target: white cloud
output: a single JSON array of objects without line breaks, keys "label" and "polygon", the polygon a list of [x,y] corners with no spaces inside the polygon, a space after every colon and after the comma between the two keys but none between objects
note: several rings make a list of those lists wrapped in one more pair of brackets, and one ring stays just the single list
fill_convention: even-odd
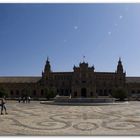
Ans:
[{"label": "white cloud", "polygon": [[108,34],[109,35],[111,35],[113,33],[109,31]]},{"label": "white cloud", "polygon": [[118,17],[121,19],[124,17],[121,15]]},{"label": "white cloud", "polygon": [[78,28],[78,26],[74,26],[74,29],[77,30]]}]

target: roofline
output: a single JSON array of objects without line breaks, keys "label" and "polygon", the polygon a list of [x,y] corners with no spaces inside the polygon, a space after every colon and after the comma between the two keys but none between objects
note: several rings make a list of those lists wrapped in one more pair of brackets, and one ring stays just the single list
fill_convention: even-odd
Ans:
[{"label": "roofline", "polygon": [[134,76],[126,76],[126,78],[140,78],[140,77]]},{"label": "roofline", "polygon": [[41,78],[41,76],[0,76],[0,78]]},{"label": "roofline", "polygon": [[75,72],[73,72],[52,72],[52,74],[71,74]]}]

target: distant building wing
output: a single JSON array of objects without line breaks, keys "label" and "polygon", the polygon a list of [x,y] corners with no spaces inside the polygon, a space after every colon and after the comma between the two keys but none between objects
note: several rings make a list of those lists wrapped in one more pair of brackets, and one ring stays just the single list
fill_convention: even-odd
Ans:
[{"label": "distant building wing", "polygon": [[37,83],[41,78],[42,77],[0,77],[0,83]]}]

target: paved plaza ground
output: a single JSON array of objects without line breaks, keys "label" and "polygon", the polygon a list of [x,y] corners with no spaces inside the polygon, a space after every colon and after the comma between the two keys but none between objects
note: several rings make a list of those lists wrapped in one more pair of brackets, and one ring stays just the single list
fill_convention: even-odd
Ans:
[{"label": "paved plaza ground", "polygon": [[25,104],[14,101],[8,101],[7,103],[8,115],[0,115],[0,135],[43,135],[47,136],[51,135],[55,136],[70,135],[108,135],[140,135],[140,102],[130,102],[126,104],[116,105],[91,106],[71,106],[49,105],[41,104],[37,101],[33,101],[29,104]]}]

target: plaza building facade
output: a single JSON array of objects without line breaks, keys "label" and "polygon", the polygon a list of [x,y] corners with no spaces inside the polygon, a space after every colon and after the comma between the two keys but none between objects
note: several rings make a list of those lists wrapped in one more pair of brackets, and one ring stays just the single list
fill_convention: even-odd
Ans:
[{"label": "plaza building facade", "polygon": [[124,73],[122,62],[120,58],[119,59],[118,63],[116,66],[116,71],[114,72],[96,72],[94,66],[89,66],[89,64],[83,61],[77,66],[74,65],[73,70],[74,71],[68,72],[52,72],[51,67],[51,65],[49,59],[47,59],[44,69],[42,73],[42,76],[34,77],[20,77],[22,76],[16,77],[0,77],[0,88],[4,89],[8,94],[8,97],[13,98],[25,95],[26,94],[31,97],[34,98],[45,98],[47,90],[46,89],[50,90],[50,89],[54,91],[57,95],[64,96],[70,96],[73,98],[87,98],[110,97],[114,88],[125,88],[130,96],[135,95],[139,95],[140,93],[140,77],[127,77],[125,71]]}]

